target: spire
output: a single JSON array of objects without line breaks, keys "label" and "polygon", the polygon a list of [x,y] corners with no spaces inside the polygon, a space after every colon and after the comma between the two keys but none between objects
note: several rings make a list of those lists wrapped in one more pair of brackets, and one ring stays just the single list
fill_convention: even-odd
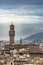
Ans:
[{"label": "spire", "polygon": [[13,21],[12,20],[11,25],[13,25]]}]

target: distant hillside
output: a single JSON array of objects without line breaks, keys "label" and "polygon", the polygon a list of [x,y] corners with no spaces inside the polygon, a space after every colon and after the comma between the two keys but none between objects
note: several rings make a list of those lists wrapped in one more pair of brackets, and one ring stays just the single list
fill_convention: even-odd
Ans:
[{"label": "distant hillside", "polygon": [[0,43],[9,43],[9,41],[4,40],[0,40]]},{"label": "distant hillside", "polygon": [[27,37],[23,40],[28,41],[36,41],[40,40],[43,41],[43,32],[38,32],[40,33],[37,33],[28,37]]}]

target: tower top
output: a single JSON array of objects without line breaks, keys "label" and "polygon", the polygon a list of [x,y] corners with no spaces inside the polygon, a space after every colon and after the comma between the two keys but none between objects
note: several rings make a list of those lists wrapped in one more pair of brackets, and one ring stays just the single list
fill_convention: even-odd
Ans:
[{"label": "tower top", "polygon": [[11,22],[11,25],[13,25],[13,22]]},{"label": "tower top", "polygon": [[13,22],[11,22],[10,27],[14,27]]}]

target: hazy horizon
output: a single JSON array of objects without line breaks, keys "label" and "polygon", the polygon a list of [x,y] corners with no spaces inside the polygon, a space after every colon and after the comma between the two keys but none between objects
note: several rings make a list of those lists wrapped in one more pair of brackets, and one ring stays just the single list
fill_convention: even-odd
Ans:
[{"label": "hazy horizon", "polygon": [[[41,32],[43,32],[43,24],[31,24],[23,23],[25,24],[21,23],[23,24],[17,23],[13,25],[15,25],[15,40],[20,40],[20,38],[25,38],[31,35]],[[0,40],[9,40],[9,36],[10,24],[5,24],[7,23],[3,24],[0,24]]]}]

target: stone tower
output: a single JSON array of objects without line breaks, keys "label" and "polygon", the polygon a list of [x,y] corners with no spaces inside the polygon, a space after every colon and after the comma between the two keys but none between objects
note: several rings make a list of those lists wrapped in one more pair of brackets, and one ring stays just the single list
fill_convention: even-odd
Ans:
[{"label": "stone tower", "polygon": [[14,44],[14,40],[15,32],[13,22],[10,26],[9,37],[10,35],[10,45],[13,45]]},{"label": "stone tower", "polygon": [[22,45],[22,37],[20,40],[20,45]]}]

